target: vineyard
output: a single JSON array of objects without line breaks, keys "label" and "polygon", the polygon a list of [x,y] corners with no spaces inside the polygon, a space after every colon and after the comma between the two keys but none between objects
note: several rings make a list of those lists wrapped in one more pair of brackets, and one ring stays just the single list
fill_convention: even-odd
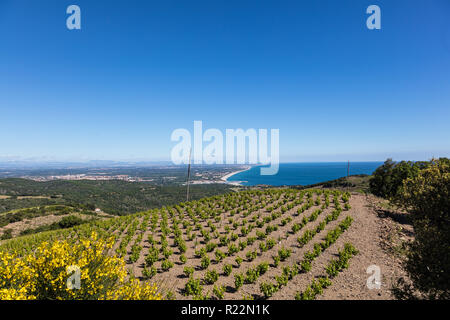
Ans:
[{"label": "vineyard", "polygon": [[[351,228],[353,220],[349,193],[333,190],[314,189],[306,190],[282,189],[251,190],[203,199],[111,219],[97,221],[69,229],[42,233],[9,240],[1,245],[0,250],[14,251],[25,254],[44,241],[63,239],[70,242],[78,242],[96,232],[102,240],[112,236],[114,241],[109,253],[124,259],[130,274],[142,281],[156,283],[162,294],[170,299],[313,299],[333,284],[333,280],[340,272],[348,267],[350,259],[359,252],[350,242],[338,247],[336,243],[339,237]],[[311,277],[310,272],[319,258],[329,251],[334,251],[318,277]],[[300,278],[302,283],[307,285],[298,286]]]}]

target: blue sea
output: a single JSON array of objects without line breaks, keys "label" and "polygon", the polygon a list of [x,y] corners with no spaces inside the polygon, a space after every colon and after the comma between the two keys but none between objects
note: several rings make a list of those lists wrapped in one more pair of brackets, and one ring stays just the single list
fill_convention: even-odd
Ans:
[{"label": "blue sea", "polygon": [[[347,176],[347,162],[317,162],[313,163],[280,163],[277,175],[260,175],[260,170],[261,166],[255,166],[246,171],[238,173],[228,178],[227,181],[239,181],[242,185],[251,186],[261,184],[277,186],[286,185],[308,185],[328,181]],[[350,162],[350,175],[361,174],[372,174],[376,168],[383,164],[383,162]]]}]

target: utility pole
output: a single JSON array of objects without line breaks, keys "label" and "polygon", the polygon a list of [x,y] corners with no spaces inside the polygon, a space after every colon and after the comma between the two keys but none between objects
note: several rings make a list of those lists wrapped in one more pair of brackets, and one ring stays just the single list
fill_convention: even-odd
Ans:
[{"label": "utility pole", "polygon": [[188,171],[187,180],[187,195],[186,199],[188,200],[186,200],[188,203],[189,199],[189,189],[190,177],[191,161],[191,155],[192,147],[191,147],[189,155]]},{"label": "utility pole", "polygon": [[347,178],[349,178],[349,170],[350,166],[350,162],[348,159],[347,173]]},{"label": "utility pole", "polygon": [[349,183],[350,185],[349,176],[350,162],[348,159],[347,174],[347,193],[349,190]]}]

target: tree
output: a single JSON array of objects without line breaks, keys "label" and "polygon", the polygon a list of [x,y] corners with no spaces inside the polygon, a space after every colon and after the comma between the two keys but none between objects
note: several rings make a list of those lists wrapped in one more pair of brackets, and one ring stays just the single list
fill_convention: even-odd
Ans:
[{"label": "tree", "polygon": [[405,265],[407,271],[413,283],[409,286],[405,284],[395,292],[397,296],[403,298],[417,298],[415,292],[419,291],[423,297],[431,299],[450,299],[450,172],[450,159],[431,160],[429,167],[419,171],[416,177],[405,179],[397,201],[410,213],[415,235],[414,241],[410,244]]},{"label": "tree", "polygon": [[390,196],[392,193],[391,186],[391,182],[392,174],[395,164],[395,162],[390,158],[384,162],[384,164],[376,169],[369,183],[370,185],[370,191],[377,196],[386,197]]},{"label": "tree", "polygon": [[395,200],[401,189],[403,184],[403,181],[409,178],[413,178],[417,176],[420,170],[429,166],[430,162],[423,162],[403,161],[396,163],[391,159],[387,159],[382,166],[378,167],[373,174],[373,176],[370,181],[370,189],[373,194],[389,199]]}]

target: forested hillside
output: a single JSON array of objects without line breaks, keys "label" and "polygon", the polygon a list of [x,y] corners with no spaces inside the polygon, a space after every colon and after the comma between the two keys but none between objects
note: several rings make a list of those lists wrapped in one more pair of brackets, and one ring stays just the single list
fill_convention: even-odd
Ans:
[{"label": "forested hillside", "polygon": [[[18,209],[48,205],[61,204],[73,206],[83,206],[90,210],[98,208],[110,214],[123,215],[160,207],[166,205],[172,205],[186,200],[186,187],[173,185],[169,186],[162,186],[138,182],[129,182],[117,180],[101,181],[89,181],[85,180],[75,181],[58,180],[43,182],[38,182],[31,180],[11,178],[0,180],[0,213]],[[190,190],[190,199],[194,200],[209,196],[231,192],[232,187],[225,184],[209,184],[207,185],[191,185]]]}]

